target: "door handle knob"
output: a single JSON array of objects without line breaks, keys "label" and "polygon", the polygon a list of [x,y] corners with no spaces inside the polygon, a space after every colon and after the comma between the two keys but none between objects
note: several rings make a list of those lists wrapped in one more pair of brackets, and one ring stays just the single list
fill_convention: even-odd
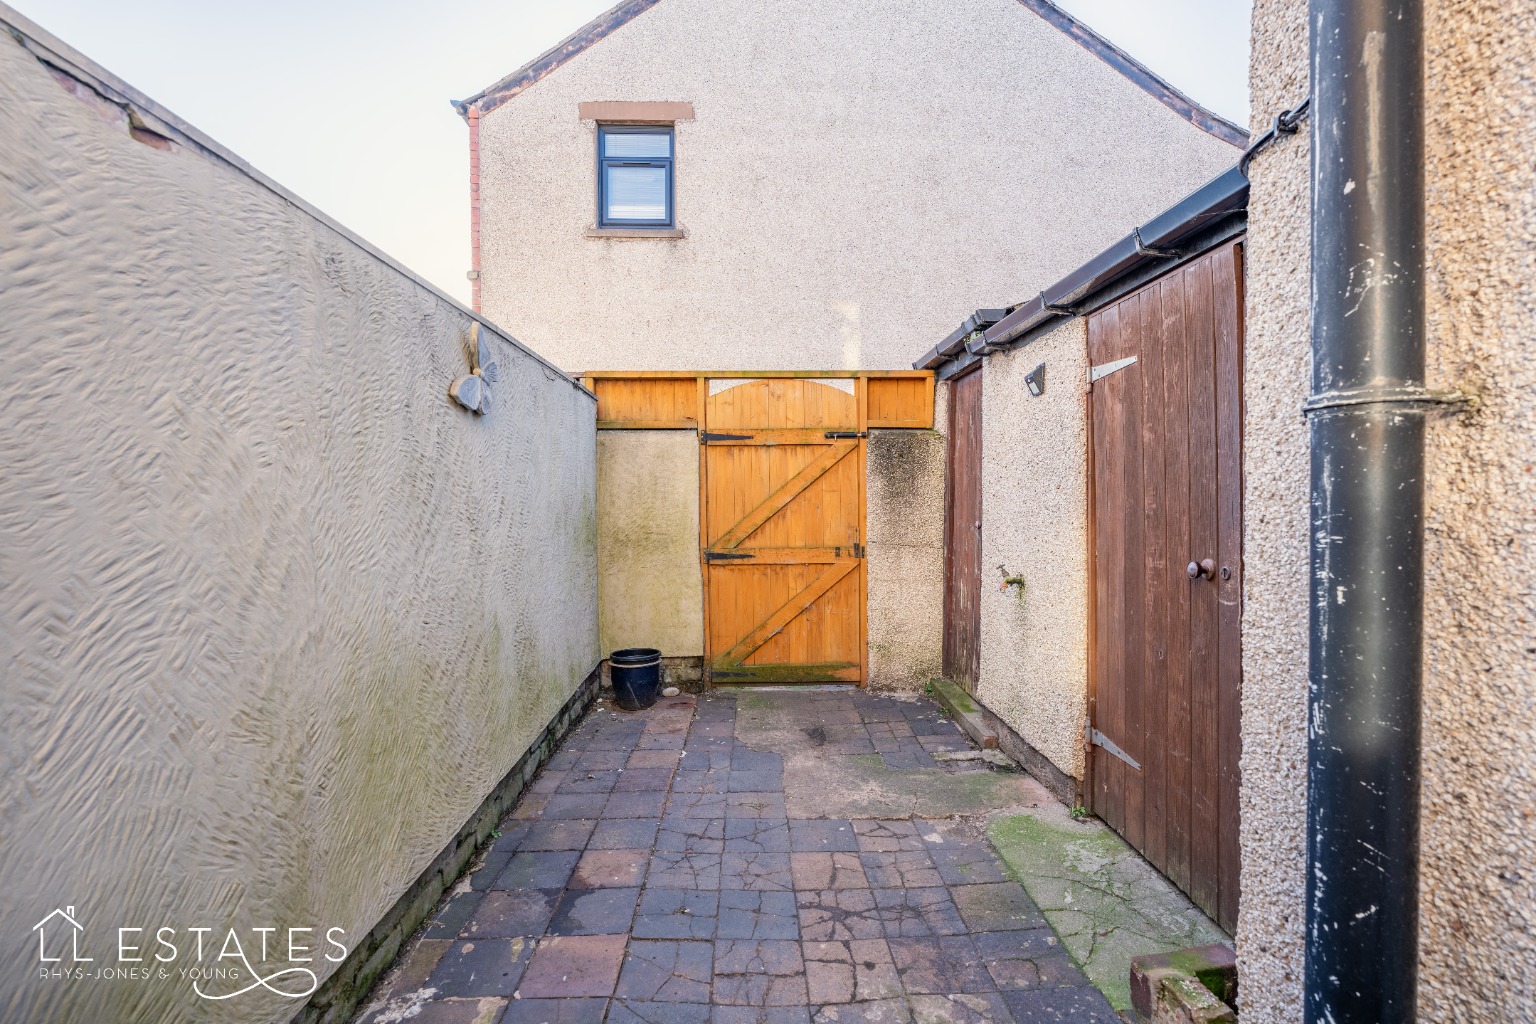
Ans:
[{"label": "door handle knob", "polygon": [[1201,578],[1208,579],[1214,578],[1216,569],[1214,561],[1209,558],[1198,562],[1191,561],[1186,568],[1187,576],[1192,580]]}]

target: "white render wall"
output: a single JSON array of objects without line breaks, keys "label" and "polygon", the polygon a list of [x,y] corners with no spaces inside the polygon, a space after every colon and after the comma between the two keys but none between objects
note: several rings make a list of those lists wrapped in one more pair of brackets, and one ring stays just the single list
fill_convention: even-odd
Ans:
[{"label": "white render wall", "polygon": [[[1017,303],[1234,163],[1239,150],[1194,127],[1016,0],[664,0],[481,119],[482,287],[485,312],[568,369],[904,369],[977,308]],[[595,126],[578,119],[578,103],[604,100],[692,102],[697,117],[676,127],[676,211],[686,239],[588,239],[583,232],[595,223]]]},{"label": "white render wall", "polygon": [[[449,402],[448,384],[468,369],[469,314],[182,134],[164,151],[130,138],[128,117],[78,80],[62,81],[8,33],[0,34],[0,429],[4,450],[0,490],[0,906],[0,1018],[8,1022],[269,1022],[289,1020],[304,1003],[256,991],[219,1003],[197,998],[188,979],[42,981],[32,926],[56,908],[74,906],[94,968],[116,966],[117,927],[142,927],[148,956],[158,927],[177,928],[182,967],[197,966],[189,928],[210,927],[220,944],[231,927],[254,956],[255,928],[342,927],[354,947],[461,828],[597,663],[594,401],[527,350],[493,338],[501,372],[492,413],[480,419]],[[311,967],[332,971],[319,940]]]}]

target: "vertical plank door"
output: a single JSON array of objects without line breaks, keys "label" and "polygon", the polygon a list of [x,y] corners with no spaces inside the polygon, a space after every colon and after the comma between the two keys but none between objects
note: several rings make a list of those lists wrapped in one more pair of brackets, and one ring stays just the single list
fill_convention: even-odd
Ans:
[{"label": "vertical plank door", "polygon": [[864,470],[866,418],[862,379],[709,379],[704,399],[703,460],[703,570],[705,578],[706,660],[711,683],[863,683],[865,640]]},{"label": "vertical plank door", "polygon": [[1233,242],[1193,260],[1088,317],[1088,346],[1094,381],[1090,384],[1093,597],[1095,618],[1089,766],[1091,808],[1225,928],[1234,930],[1238,911],[1238,713],[1241,679],[1239,618],[1241,587],[1241,242]]},{"label": "vertical plank door", "polygon": [[945,525],[945,580],[942,664],[944,676],[974,694],[980,669],[980,596],[982,520],[981,481],[982,424],[982,372],[979,368],[949,382]]}]

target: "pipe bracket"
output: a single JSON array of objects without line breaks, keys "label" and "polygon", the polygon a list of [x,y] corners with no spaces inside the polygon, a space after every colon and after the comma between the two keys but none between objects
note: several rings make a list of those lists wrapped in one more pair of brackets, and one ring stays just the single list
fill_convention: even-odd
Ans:
[{"label": "pipe bracket", "polygon": [[1134,227],[1132,233],[1132,237],[1137,253],[1144,256],[1163,258],[1177,259],[1183,255],[1181,250],[1173,248],[1149,246],[1141,239],[1139,227]]},{"label": "pipe bracket", "polygon": [[1473,397],[1458,390],[1444,391],[1412,386],[1408,387],[1366,388],[1331,391],[1314,394],[1303,404],[1301,411],[1304,417],[1327,410],[1370,405],[1389,405],[1441,407],[1452,412],[1466,412],[1475,402]]},{"label": "pipe bracket", "polygon": [[982,356],[989,355],[999,350],[998,346],[987,340],[984,331],[976,328],[966,339],[964,345],[964,350],[973,355]]},{"label": "pipe bracket", "polygon": [[1248,178],[1248,168],[1254,156],[1277,140],[1280,136],[1295,134],[1299,131],[1300,123],[1309,116],[1311,100],[1310,94],[1294,107],[1283,111],[1275,117],[1272,127],[1256,139],[1243,153],[1238,164],[1239,170],[1244,178]]},{"label": "pipe bracket", "polygon": [[1039,304],[1044,311],[1056,314],[1075,317],[1077,314],[1076,310],[1070,305],[1065,305],[1053,304],[1046,299],[1045,292],[1041,291],[1038,298]]}]

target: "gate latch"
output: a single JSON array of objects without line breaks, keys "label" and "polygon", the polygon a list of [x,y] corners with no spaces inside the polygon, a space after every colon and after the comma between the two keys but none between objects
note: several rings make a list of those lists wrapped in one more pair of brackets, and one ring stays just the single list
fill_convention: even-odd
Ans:
[{"label": "gate latch", "polygon": [[1141,765],[1103,733],[1094,728],[1090,722],[1086,727],[1086,738],[1090,746],[1099,746],[1104,748],[1107,752],[1123,761],[1137,771],[1141,771]]},{"label": "gate latch", "polygon": [[858,439],[867,437],[866,432],[862,431],[828,431],[823,435],[827,439]]}]

